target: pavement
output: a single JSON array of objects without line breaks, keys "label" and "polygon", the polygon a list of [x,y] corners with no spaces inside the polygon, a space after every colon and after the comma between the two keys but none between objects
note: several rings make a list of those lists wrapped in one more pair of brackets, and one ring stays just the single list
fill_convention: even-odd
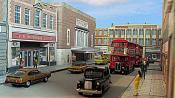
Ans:
[{"label": "pavement", "polygon": [[158,63],[153,63],[155,64],[150,64],[146,73],[145,80],[143,78],[141,81],[139,91],[139,95],[137,96],[133,96],[134,92],[134,81],[132,81],[121,97],[122,98],[166,98],[166,86],[164,81],[163,80],[163,75],[161,69],[160,71],[160,67]]}]

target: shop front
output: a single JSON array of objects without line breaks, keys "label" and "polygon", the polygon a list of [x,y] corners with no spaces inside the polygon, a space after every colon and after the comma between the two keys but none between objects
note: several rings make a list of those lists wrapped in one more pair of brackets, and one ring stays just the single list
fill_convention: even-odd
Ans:
[{"label": "shop front", "polygon": [[56,63],[55,60],[55,36],[36,35],[32,34],[27,34],[12,32],[12,40],[13,41],[9,42],[9,49],[12,49],[10,50],[9,50],[11,54],[9,54],[9,61],[12,63],[7,67],[20,67],[18,66],[27,67],[33,67],[34,58],[35,60],[36,58],[38,62],[38,66],[42,66],[44,65],[48,66],[57,64]]}]

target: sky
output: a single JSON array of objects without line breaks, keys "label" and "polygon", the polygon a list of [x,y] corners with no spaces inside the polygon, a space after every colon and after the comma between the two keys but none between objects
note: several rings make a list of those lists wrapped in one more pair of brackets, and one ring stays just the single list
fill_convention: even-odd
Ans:
[{"label": "sky", "polygon": [[88,14],[96,19],[96,24],[97,28],[105,28],[109,27],[113,24],[115,25],[126,24],[130,23],[131,24],[142,24],[146,22],[146,23],[151,24],[156,24],[161,26],[162,22],[162,6],[163,0],[43,0],[43,1],[48,3],[51,2],[65,2],[70,5],[77,9],[78,9]]}]

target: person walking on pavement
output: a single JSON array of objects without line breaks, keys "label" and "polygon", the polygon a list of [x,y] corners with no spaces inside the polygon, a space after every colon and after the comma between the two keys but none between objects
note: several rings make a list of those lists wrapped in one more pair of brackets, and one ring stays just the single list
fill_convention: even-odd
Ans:
[{"label": "person walking on pavement", "polygon": [[144,79],[145,79],[146,66],[146,62],[144,60],[143,63],[141,65],[141,72]]},{"label": "person walking on pavement", "polygon": [[136,74],[136,76],[134,80],[134,96],[138,96],[139,95],[138,91],[140,83],[141,78],[142,80],[142,75],[139,69],[137,76]]},{"label": "person walking on pavement", "polygon": [[36,68],[37,68],[38,61],[36,56],[33,63],[35,69]]}]

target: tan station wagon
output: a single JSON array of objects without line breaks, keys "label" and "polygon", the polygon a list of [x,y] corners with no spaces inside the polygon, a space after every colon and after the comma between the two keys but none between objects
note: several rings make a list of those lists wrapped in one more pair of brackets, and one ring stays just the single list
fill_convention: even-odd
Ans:
[{"label": "tan station wagon", "polygon": [[33,83],[35,83],[41,81],[47,82],[49,77],[51,76],[51,73],[47,72],[46,74],[46,72],[44,73],[38,70],[39,69],[31,68],[23,68],[16,71],[17,72],[7,75],[6,79],[6,83],[11,83],[13,86],[18,85],[25,85],[23,86],[28,87]]}]

